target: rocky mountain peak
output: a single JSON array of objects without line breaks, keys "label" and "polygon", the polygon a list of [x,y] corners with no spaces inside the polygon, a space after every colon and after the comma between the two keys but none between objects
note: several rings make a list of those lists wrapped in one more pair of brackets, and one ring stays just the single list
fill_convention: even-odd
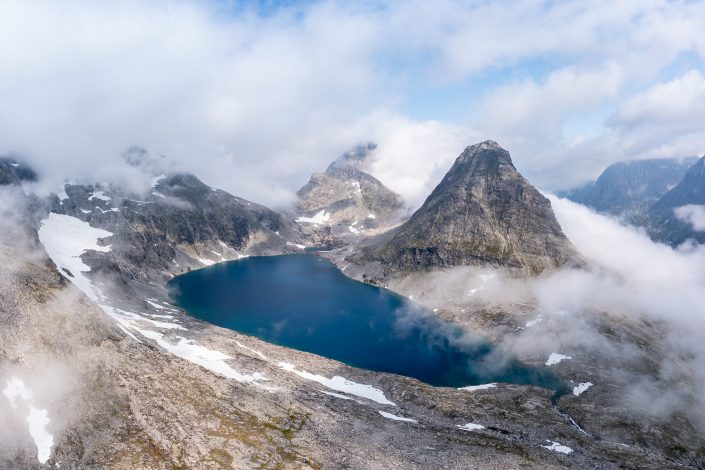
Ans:
[{"label": "rocky mountain peak", "polygon": [[507,151],[494,141],[486,141],[466,148],[420,209],[415,212],[409,220],[400,226],[389,240],[380,247],[372,247],[371,252],[387,266],[393,266],[398,272],[466,265],[487,265],[510,268],[523,272],[533,274],[572,263],[580,264],[579,258],[556,219],[549,201],[516,170]]},{"label": "rocky mountain peak", "polygon": [[401,197],[389,189],[376,178],[367,172],[368,158],[377,147],[374,143],[362,144],[340,156],[329,165],[324,173],[314,173],[307,184],[297,191],[298,200],[296,204],[297,220],[305,224],[324,225],[331,226],[335,234],[357,235],[368,229],[376,229],[395,220],[403,205]]}]

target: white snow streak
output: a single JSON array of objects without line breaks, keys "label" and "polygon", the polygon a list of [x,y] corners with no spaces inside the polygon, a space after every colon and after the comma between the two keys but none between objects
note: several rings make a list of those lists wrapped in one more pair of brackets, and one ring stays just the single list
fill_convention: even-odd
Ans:
[{"label": "white snow streak", "polygon": [[336,376],[329,378],[303,371],[296,370],[295,366],[289,363],[281,362],[278,366],[287,371],[291,372],[305,379],[317,382],[330,389],[371,400],[380,404],[396,406],[396,404],[388,400],[382,391],[369,385],[357,383],[340,376]]},{"label": "white snow streak", "polygon": [[13,376],[8,381],[3,393],[10,402],[11,406],[16,409],[18,407],[17,400],[19,398],[27,405],[29,412],[26,418],[28,424],[29,432],[37,448],[37,458],[41,464],[46,463],[51,454],[51,449],[54,443],[52,434],[47,431],[46,426],[50,423],[47,410],[37,408],[31,403],[32,397],[32,391],[26,387],[23,381],[18,378]]},{"label": "white snow streak", "polygon": [[458,428],[469,431],[473,431],[485,429],[485,427],[481,425],[473,423],[467,423],[463,425],[457,425]]},{"label": "white snow streak", "polygon": [[312,217],[300,217],[295,220],[298,222],[305,223],[320,224],[324,224],[330,221],[330,214],[327,214],[325,210],[321,210]]},{"label": "white snow streak", "polygon": [[383,411],[378,411],[380,415],[388,419],[397,421],[408,422],[417,423],[417,420],[410,418],[403,417],[399,416]]},{"label": "white snow streak", "polygon": [[578,396],[584,392],[593,385],[592,383],[588,382],[586,383],[580,383],[575,387],[573,389],[573,395]]},{"label": "white snow streak", "polygon": [[470,386],[462,387],[457,390],[471,391],[484,390],[494,388],[498,385],[495,383],[487,383],[489,384],[485,384]]},{"label": "white snow streak", "polygon": [[562,445],[557,442],[549,440],[546,441],[550,443],[550,445],[540,446],[547,449],[553,451],[565,454],[569,454],[573,452],[574,451],[570,448],[566,446]]},{"label": "white snow streak", "polygon": [[546,366],[550,366],[552,365],[559,364],[561,361],[566,360],[572,359],[572,357],[556,353],[551,353],[548,359],[545,363]]}]

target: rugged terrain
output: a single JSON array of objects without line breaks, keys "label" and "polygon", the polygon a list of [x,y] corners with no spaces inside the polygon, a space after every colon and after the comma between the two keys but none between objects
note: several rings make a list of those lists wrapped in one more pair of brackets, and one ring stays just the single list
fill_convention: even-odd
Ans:
[{"label": "rugged terrain", "polygon": [[[660,347],[658,326],[606,312],[584,312],[584,319],[605,335],[598,344],[572,336],[569,319],[535,311],[533,299],[520,296],[495,305],[464,294],[467,279],[488,290],[500,269],[518,267],[525,273],[564,265],[577,257],[555,220],[548,201],[522,179],[497,144],[485,143],[468,148],[426,203],[467,216],[460,223],[515,251],[485,250],[485,263],[475,254],[447,264],[440,257],[420,270],[395,271],[384,279],[387,286],[434,309],[438,315],[491,337],[529,364],[542,365],[557,351],[572,357],[549,366],[579,389],[552,402],[550,391],[528,386],[497,384],[461,390],[432,387],[409,378],[360,370],[314,355],[287,349],[195,320],[170,304],[165,284],[175,274],[241,256],[299,251],[313,240],[306,238],[307,225],[205,185],[192,175],[172,174],[157,178],[147,194],[137,194],[107,185],[70,185],[50,199],[26,196],[12,160],[4,170],[13,176],[2,189],[3,212],[0,283],[0,385],[19,378],[30,392],[0,402],[0,430],[0,468],[627,468],[702,468],[705,463],[705,443],[687,416],[653,417],[622,400],[635,376],[659,375],[657,358],[668,358],[671,352]],[[324,253],[354,277],[378,265],[360,258],[358,243],[347,238],[339,249]],[[455,298],[437,290],[442,268],[460,264],[489,271],[468,273]],[[33,407],[46,414],[44,429],[54,440],[44,456],[26,419]],[[407,228],[429,221],[424,210]],[[521,237],[511,228],[510,219],[523,228]],[[674,377],[681,388],[687,388],[687,378]],[[473,225],[471,219],[479,216],[483,224]]]}]

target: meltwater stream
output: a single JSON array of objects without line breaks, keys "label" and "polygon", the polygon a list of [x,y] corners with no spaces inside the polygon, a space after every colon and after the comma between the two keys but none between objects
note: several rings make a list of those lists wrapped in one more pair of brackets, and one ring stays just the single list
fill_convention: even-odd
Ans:
[{"label": "meltwater stream", "polygon": [[431,312],[388,290],[349,279],[329,261],[314,255],[282,255],[265,257],[252,257],[216,265],[177,276],[169,282],[170,293],[175,302],[192,316],[219,326],[257,337],[269,342],[331,358],[355,367],[409,376],[435,386],[459,387],[491,382],[504,382],[535,385],[558,391],[564,388],[564,381],[546,369],[527,366],[496,348],[485,339],[465,332],[456,325],[440,320]]}]

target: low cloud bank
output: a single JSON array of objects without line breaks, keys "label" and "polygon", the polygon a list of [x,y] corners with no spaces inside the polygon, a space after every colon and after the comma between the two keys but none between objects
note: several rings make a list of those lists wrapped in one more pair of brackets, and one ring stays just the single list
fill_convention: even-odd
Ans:
[{"label": "low cloud bank", "polygon": [[[512,278],[499,271],[485,268],[461,267],[416,278],[400,288],[418,293],[417,299],[430,307],[453,305],[460,321],[469,321],[470,327],[484,327],[483,315],[491,316],[500,311],[510,312],[520,331],[506,336],[499,335],[502,347],[524,357],[543,362],[552,353],[566,354],[576,360],[584,353],[601,356],[604,361],[590,367],[605,367],[604,374],[620,374],[619,380],[624,386],[621,399],[626,406],[652,416],[665,417],[675,412],[691,417],[705,432],[705,340],[705,247],[684,246],[677,249],[652,242],[641,229],[622,225],[616,220],[596,213],[585,207],[554,196],[549,196],[555,213],[565,233],[591,265],[589,270],[562,270],[529,280]],[[577,382],[586,382],[588,378],[578,371],[570,373]],[[491,328],[485,332],[492,336],[496,330]]]}]

